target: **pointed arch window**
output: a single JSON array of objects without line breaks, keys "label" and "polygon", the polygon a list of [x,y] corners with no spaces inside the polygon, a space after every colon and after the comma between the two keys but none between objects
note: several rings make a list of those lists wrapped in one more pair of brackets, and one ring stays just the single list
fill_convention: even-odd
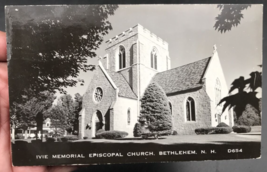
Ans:
[{"label": "pointed arch window", "polygon": [[157,58],[158,54],[157,56],[157,51],[155,47],[152,49],[151,56],[151,68],[157,69]]},{"label": "pointed arch window", "polygon": [[196,121],[196,115],[195,102],[193,98],[189,97],[186,101],[186,117],[187,121]]},{"label": "pointed arch window", "polygon": [[131,112],[130,107],[127,112],[127,124],[130,125],[131,123]]},{"label": "pointed arch window", "polygon": [[120,46],[119,49],[119,69],[125,68],[126,66],[126,61],[125,52],[125,48],[122,46]]},{"label": "pointed arch window", "polygon": [[215,87],[215,103],[217,106],[220,101],[221,99],[221,84],[219,79],[217,77]]}]

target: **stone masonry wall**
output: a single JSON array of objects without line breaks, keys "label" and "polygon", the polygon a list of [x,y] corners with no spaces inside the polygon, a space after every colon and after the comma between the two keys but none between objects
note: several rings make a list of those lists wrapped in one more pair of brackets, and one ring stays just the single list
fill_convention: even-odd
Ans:
[{"label": "stone masonry wall", "polygon": [[[107,113],[111,105],[116,99],[116,92],[100,68],[98,66],[93,77],[83,98],[83,107],[85,110],[84,119],[83,124],[84,128],[81,128],[81,130],[84,130],[84,136],[91,138],[92,130],[87,129],[85,128],[87,124],[90,124],[92,128],[92,117],[94,113],[98,110],[102,113],[103,120],[105,120],[105,116]],[[93,94],[95,90],[98,86],[99,87],[103,90],[103,95],[102,99],[99,103],[95,102],[93,98]],[[110,124],[110,128],[113,128],[113,124],[112,121],[114,120],[110,119]],[[110,115],[111,119],[113,115]],[[103,126],[104,130],[105,126]]]},{"label": "stone masonry wall", "polygon": [[137,60],[137,45],[138,44],[134,43],[132,45],[130,44],[129,43],[130,47],[128,54],[130,55],[126,58],[127,65],[125,66],[130,66],[119,71],[124,77],[129,84],[131,88],[132,88],[135,93],[137,92],[136,83],[137,85],[136,78],[136,71],[133,70],[133,66],[136,66]]},{"label": "stone masonry wall", "polygon": [[109,69],[112,71],[119,71],[118,54],[119,56],[119,47],[122,46],[125,48],[126,62],[126,68],[131,66],[131,65],[136,63],[136,51],[135,46],[136,48],[136,42],[138,38],[138,37],[137,33],[133,33],[127,37],[120,38],[122,39],[116,43],[118,44],[114,44],[113,46],[107,48],[106,51],[106,52],[109,56]]},{"label": "stone masonry wall", "polygon": [[[137,24],[137,25],[119,34],[107,41],[108,45],[106,49],[106,52],[108,55],[109,70],[113,71],[117,71],[121,73],[129,84],[138,97],[141,97],[145,89],[149,83],[152,77],[158,72],[164,71],[170,69],[171,64],[169,54],[168,47],[168,43],[164,41],[153,33],[148,30],[141,25]],[[118,61],[119,47],[122,46],[125,48],[126,56],[126,67],[123,69],[118,69],[119,63]],[[157,50],[157,70],[151,68],[151,52],[155,46]],[[103,60],[105,65],[108,60]]]},{"label": "stone masonry wall", "polygon": [[[168,100],[171,102],[172,108],[172,116],[173,130],[177,131],[179,135],[186,135],[195,134],[194,130],[197,128],[204,127],[210,127],[211,125],[211,118],[210,114],[211,114],[210,104],[210,100],[207,94],[203,88],[199,90],[198,91],[185,93],[176,95],[168,96]],[[196,108],[196,121],[186,121],[185,106],[185,102],[188,97],[192,97],[194,99]]]},{"label": "stone masonry wall", "polygon": [[166,64],[169,63],[169,55],[168,46],[160,44],[159,43],[154,41],[152,38],[142,34],[139,34],[138,40],[140,41],[140,63],[150,68],[151,68],[151,53],[154,47],[156,48],[157,52],[157,71],[160,72],[168,70],[166,66],[170,66]]}]

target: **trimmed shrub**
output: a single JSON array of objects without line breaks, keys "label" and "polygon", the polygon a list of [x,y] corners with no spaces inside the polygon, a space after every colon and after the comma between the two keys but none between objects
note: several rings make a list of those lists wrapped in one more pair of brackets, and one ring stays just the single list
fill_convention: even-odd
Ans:
[{"label": "trimmed shrub", "polygon": [[227,123],[222,122],[218,124],[217,127],[229,127],[229,125],[225,124]]},{"label": "trimmed shrub", "polygon": [[178,135],[178,132],[175,130],[173,130],[172,133],[172,135]]},{"label": "trimmed shrub", "polygon": [[18,133],[15,135],[15,139],[24,139],[24,137],[22,133]]},{"label": "trimmed shrub", "polygon": [[123,138],[127,136],[128,134],[129,133],[122,131],[118,131],[114,130],[112,131],[105,131],[100,133],[96,133],[96,138],[101,139],[101,138],[108,139],[114,139]]},{"label": "trimmed shrub", "polygon": [[230,127],[211,127],[207,128],[199,128],[195,129],[195,133],[198,135],[214,134],[228,134],[232,132],[232,128]]},{"label": "trimmed shrub", "polygon": [[46,142],[55,142],[57,140],[54,138],[47,138]]},{"label": "trimmed shrub", "polygon": [[146,89],[143,96],[141,100],[141,110],[140,119],[146,119],[147,124],[148,122],[148,127],[151,132],[156,131],[160,131],[171,130],[172,126],[172,120],[170,108],[168,100],[166,95],[162,88],[157,84],[155,83],[151,83]]},{"label": "trimmed shrub", "polygon": [[84,140],[89,138],[87,137],[83,137]]},{"label": "trimmed shrub", "polygon": [[242,126],[233,126],[232,128],[234,132],[239,133],[247,133],[251,131],[251,127],[249,126],[244,126],[240,125]]},{"label": "trimmed shrub", "polygon": [[74,140],[78,140],[78,136],[76,135],[68,135],[60,138],[62,142],[65,142]]},{"label": "trimmed shrub", "polygon": [[172,131],[170,130],[164,130],[166,131],[161,131],[157,132],[159,133],[159,136],[165,136],[173,134],[172,133]]},{"label": "trimmed shrub", "polygon": [[136,123],[134,129],[133,133],[134,137],[140,137],[142,133],[142,128],[140,123]]}]

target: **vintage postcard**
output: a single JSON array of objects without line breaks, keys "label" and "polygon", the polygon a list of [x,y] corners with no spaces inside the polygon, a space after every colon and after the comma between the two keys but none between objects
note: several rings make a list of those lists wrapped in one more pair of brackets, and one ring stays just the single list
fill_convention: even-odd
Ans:
[{"label": "vintage postcard", "polygon": [[154,5],[117,5],[67,5],[33,6],[6,6],[6,28],[7,34],[10,107],[10,127],[13,165],[18,166],[41,165],[63,165],[129,163],[217,160],[261,158],[261,135],[262,63],[263,5],[259,4]]}]

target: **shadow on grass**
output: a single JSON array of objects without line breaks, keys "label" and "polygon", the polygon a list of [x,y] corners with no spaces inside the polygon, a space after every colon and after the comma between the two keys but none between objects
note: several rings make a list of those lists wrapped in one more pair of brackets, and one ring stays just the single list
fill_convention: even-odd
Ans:
[{"label": "shadow on grass", "polygon": [[126,140],[126,141],[129,140],[162,140],[167,138],[161,137],[160,137],[157,139],[153,137],[144,139],[145,138],[141,138],[137,137],[138,138],[127,138],[113,139],[116,140],[123,140],[121,141]]},{"label": "shadow on grass", "polygon": [[261,134],[255,133],[238,133],[238,135],[249,135],[254,136],[252,135],[257,136],[261,136]]},{"label": "shadow on grass", "polygon": [[217,142],[212,142],[212,143],[210,144],[205,144],[208,145],[215,145],[213,144],[211,144],[213,143],[215,143],[215,144],[217,143],[221,145],[225,145],[236,146],[246,146],[255,145],[260,146],[261,144],[261,142],[253,141],[244,142],[238,141],[239,142],[231,141],[215,141]]}]

